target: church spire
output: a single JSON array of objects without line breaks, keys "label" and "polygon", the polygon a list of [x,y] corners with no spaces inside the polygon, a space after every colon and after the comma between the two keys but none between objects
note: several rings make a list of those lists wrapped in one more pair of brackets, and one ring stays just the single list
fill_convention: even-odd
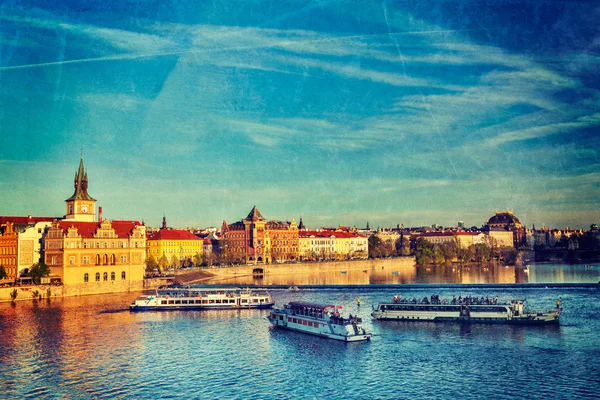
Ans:
[{"label": "church spire", "polygon": [[83,161],[81,157],[80,160],[79,167],[75,175],[74,182],[74,186],[75,190],[73,195],[65,201],[80,200],[87,200],[96,201],[87,193],[88,183],[88,178],[87,173],[84,168]]}]

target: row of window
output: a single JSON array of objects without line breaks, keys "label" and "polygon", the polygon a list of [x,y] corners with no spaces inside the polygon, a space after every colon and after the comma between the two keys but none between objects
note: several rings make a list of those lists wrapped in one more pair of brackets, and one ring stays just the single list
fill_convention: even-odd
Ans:
[{"label": "row of window", "polygon": [[[177,249],[163,249],[162,248],[162,253],[187,253],[194,252],[197,254],[201,253],[202,249],[186,249],[181,248]],[[158,255],[161,250],[161,249],[156,248],[153,252]]]},{"label": "row of window", "polygon": [[[109,242],[103,241],[105,242],[91,242],[83,241],[83,246],[80,240],[75,241],[67,241],[65,247],[74,249],[75,248],[85,248],[83,249],[92,248],[118,248],[116,247],[123,248],[127,248],[127,241],[122,241],[118,242],[118,247],[115,241],[111,241],[109,247]],[[136,240],[136,242],[132,242],[133,247],[139,248],[139,244]]]},{"label": "row of window", "polygon": [[[98,282],[100,281],[101,275],[98,271],[95,275],[95,281]],[[115,272],[111,272],[110,277],[110,281],[115,281],[116,276]],[[104,281],[108,281],[108,273],[104,272],[102,276],[103,280]],[[89,282],[89,274],[85,272],[84,277],[84,282]],[[124,280],[126,279],[126,272],[122,270],[121,275],[121,279]]]},{"label": "row of window", "polygon": [[[96,265],[104,264],[105,265],[111,264],[112,265],[116,264],[116,258],[115,254],[111,254],[110,256],[107,254],[102,255],[96,254],[94,258]],[[86,265],[90,264],[91,258],[90,256],[82,256],[82,264]],[[69,265],[76,265],[76,256],[70,256],[69,261]],[[127,263],[127,255],[120,255],[120,263]],[[56,263],[55,257],[52,257],[52,264]]]},{"label": "row of window", "polygon": [[318,322],[308,321],[306,320],[289,317],[288,318],[288,322],[292,323],[296,323],[301,324],[307,326],[315,327],[319,327],[319,323]]},{"label": "row of window", "polygon": [[4,247],[0,248],[0,254],[5,255],[12,255],[16,254],[16,246],[14,247],[10,246],[12,247]]}]

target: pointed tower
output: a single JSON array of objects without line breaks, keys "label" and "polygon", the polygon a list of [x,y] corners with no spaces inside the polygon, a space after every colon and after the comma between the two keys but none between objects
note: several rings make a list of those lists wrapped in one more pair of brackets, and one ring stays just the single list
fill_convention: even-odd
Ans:
[{"label": "pointed tower", "polygon": [[75,175],[74,182],[74,186],[75,190],[72,196],[66,200],[66,220],[72,220],[86,222],[94,222],[96,219],[96,215],[95,206],[96,200],[89,195],[87,191],[88,185],[88,177],[83,164],[82,158],[80,158],[79,167]]},{"label": "pointed tower", "polygon": [[163,214],[162,227],[161,229],[167,229],[166,216],[167,215]]},{"label": "pointed tower", "polygon": [[266,243],[265,238],[266,220],[255,205],[248,215],[243,221],[245,228],[245,238],[246,242],[245,246],[246,256],[246,263],[250,263],[254,264],[267,262],[264,255],[268,252],[265,249]]}]

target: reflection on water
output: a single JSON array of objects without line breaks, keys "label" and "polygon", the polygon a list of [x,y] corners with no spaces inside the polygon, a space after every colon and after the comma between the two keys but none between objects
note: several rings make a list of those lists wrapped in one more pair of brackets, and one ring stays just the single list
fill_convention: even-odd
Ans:
[{"label": "reflection on water", "polygon": [[219,283],[237,285],[290,285],[349,285],[356,284],[360,285],[377,284],[506,284],[547,283],[594,283],[600,281],[600,267],[592,267],[584,265],[552,264],[532,264],[525,267],[517,267],[494,264],[484,264],[437,266],[420,266],[403,264],[398,266],[373,266],[367,269],[345,269],[342,265],[336,270],[303,272],[298,274],[290,273],[270,273],[259,276],[240,276],[216,279],[207,283]]},{"label": "reflection on water", "polygon": [[[266,318],[270,310],[223,310],[132,313],[126,308],[136,294],[102,295],[0,305],[0,397],[9,399],[34,398],[320,398],[339,399],[455,398],[534,399],[571,398],[597,398],[600,354],[600,312],[599,291],[586,288],[507,287],[458,289],[438,286],[385,288],[379,287],[340,288],[335,286],[322,289],[272,289],[271,294],[278,305],[292,301],[331,302],[342,305],[344,312],[362,316],[365,329],[374,334],[371,342],[345,343],[273,328]],[[553,306],[555,298],[562,297],[564,309],[560,326],[525,326],[394,321],[373,321],[369,315],[371,307],[400,293],[405,297],[423,297],[434,293],[446,297],[467,292],[475,296],[498,295],[501,299],[526,298],[531,307],[543,309]],[[358,296],[363,300],[360,307],[355,301]]]}]

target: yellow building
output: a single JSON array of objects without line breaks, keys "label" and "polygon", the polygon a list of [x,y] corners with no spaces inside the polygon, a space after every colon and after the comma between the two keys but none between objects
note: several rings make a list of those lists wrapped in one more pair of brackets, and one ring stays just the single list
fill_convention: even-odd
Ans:
[{"label": "yellow building", "polygon": [[355,232],[342,231],[330,229],[322,229],[317,231],[303,230],[299,232],[299,254],[300,260],[334,260],[357,259],[364,259],[368,258],[368,238]]},{"label": "yellow building", "polygon": [[148,248],[147,253],[147,257],[153,257],[158,264],[163,268],[170,266],[175,267],[179,267],[185,264],[191,265],[192,262],[198,262],[194,259],[203,255],[204,240],[187,230],[168,229],[166,225],[166,219],[163,217],[163,224],[161,229],[157,231],[149,233],[147,241]]},{"label": "yellow building", "polygon": [[75,192],[67,201],[67,219],[53,221],[47,232],[44,242],[44,262],[51,268],[51,275],[60,277],[63,284],[63,293],[67,295],[118,292],[142,289],[145,270],[146,238],[146,227],[137,221],[121,220],[110,220],[94,221],[96,200],[87,193],[88,182],[82,159],[75,177]]}]

